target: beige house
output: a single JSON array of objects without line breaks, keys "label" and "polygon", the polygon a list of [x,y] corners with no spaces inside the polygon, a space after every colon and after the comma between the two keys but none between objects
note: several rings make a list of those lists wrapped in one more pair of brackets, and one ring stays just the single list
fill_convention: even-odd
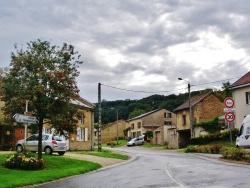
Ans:
[{"label": "beige house", "polygon": [[250,71],[240,78],[230,86],[233,92],[233,96],[235,107],[235,117],[236,115],[235,122],[235,127],[240,128],[241,124],[243,120],[246,115],[250,114]]},{"label": "beige house", "polygon": [[[84,99],[80,98],[82,99],[71,101],[72,104],[77,106],[79,110],[78,111],[77,119],[78,117],[77,129],[75,133],[70,133],[67,140],[68,144],[68,149],[71,150],[75,151],[80,150],[92,150],[94,147],[94,110],[93,112],[94,105],[88,101]],[[54,129],[49,125],[44,125],[43,133],[54,133]]]},{"label": "beige house", "polygon": [[[190,117],[189,108],[189,101],[186,102],[181,105],[174,110],[176,114],[177,122],[178,147],[181,148],[186,147],[189,143],[189,139],[191,138],[190,125],[190,118],[191,116],[192,120],[193,123],[197,123],[210,120],[216,117],[224,115],[224,103],[212,92],[208,93],[200,96],[192,97],[190,101],[191,107],[191,115]],[[203,134],[206,134],[202,128],[195,128],[193,131],[194,137],[196,137]]]},{"label": "beige house", "polygon": [[[172,127],[175,127],[175,123],[176,117],[175,119],[175,114],[165,109],[157,109],[138,116],[128,120],[127,121],[126,128],[130,127],[130,131],[129,131],[127,136],[140,137],[138,136],[145,135],[146,131],[151,131],[153,132],[153,136],[152,141],[154,144],[158,144],[162,145],[168,143],[169,145],[169,140],[168,135],[171,135],[170,130],[172,133]],[[145,140],[149,140],[149,138],[145,138]]]},{"label": "beige house", "polygon": [[102,143],[106,143],[112,141],[116,141],[117,137],[119,138],[124,137],[124,130],[126,126],[126,121],[124,120],[118,120],[118,123],[117,121],[110,123],[104,127],[103,127],[101,131],[102,139]]}]

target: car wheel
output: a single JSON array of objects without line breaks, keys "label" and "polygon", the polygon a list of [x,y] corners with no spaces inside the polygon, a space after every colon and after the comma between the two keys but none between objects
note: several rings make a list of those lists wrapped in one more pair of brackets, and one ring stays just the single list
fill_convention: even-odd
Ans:
[{"label": "car wheel", "polygon": [[21,145],[17,145],[16,148],[17,153],[18,152],[22,152],[23,150],[23,146]]},{"label": "car wheel", "polygon": [[133,143],[133,146],[135,146],[135,143]]},{"label": "car wheel", "polygon": [[57,153],[60,155],[64,155],[65,154],[64,150],[62,153],[62,151]]},{"label": "car wheel", "polygon": [[46,147],[44,150],[45,154],[50,155],[51,155],[53,151],[52,150],[50,147]]}]

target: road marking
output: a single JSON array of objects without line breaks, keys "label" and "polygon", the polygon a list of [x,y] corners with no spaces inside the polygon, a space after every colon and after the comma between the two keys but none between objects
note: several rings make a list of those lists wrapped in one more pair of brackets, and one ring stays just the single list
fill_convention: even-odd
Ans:
[{"label": "road marking", "polygon": [[185,188],[185,186],[177,181],[171,174],[169,170],[169,164],[168,162],[165,168],[165,171],[172,181],[173,181],[178,185],[183,188]]}]

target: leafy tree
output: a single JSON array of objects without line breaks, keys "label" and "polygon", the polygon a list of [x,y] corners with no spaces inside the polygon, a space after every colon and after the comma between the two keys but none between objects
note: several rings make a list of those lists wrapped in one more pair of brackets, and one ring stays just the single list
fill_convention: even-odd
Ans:
[{"label": "leafy tree", "polygon": [[135,109],[134,111],[130,113],[128,118],[131,119],[142,114],[146,113],[146,111],[141,109]]},{"label": "leafy tree", "polygon": [[64,43],[62,47],[50,44],[50,42],[39,39],[38,40],[29,42],[26,49],[15,47],[16,52],[11,52],[11,67],[3,81],[2,85],[3,99],[5,102],[4,113],[10,117],[11,117],[16,113],[23,113],[25,110],[25,105],[26,101],[29,101],[29,110],[37,117],[37,121],[39,133],[38,152],[38,159],[42,159],[42,132],[43,124],[48,123],[50,124],[59,131],[65,130],[71,133],[74,129],[76,124],[76,119],[73,118],[77,111],[77,107],[72,104],[71,100],[75,100],[79,98],[79,90],[76,83],[76,77],[80,74],[77,69],[82,62],[79,61],[80,55],[75,51],[73,46]]}]

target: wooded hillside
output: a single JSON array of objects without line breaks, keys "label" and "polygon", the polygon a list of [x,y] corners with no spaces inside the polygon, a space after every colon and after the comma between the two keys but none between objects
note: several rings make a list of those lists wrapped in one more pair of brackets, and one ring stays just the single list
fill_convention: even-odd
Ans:
[{"label": "wooded hillside", "polygon": [[[138,100],[125,100],[109,101],[103,100],[101,104],[102,110],[102,117],[101,121],[103,126],[111,122],[115,122],[116,120],[116,115],[117,111],[115,110],[118,110],[118,119],[122,119],[126,120],[137,116],[144,113],[160,108],[164,108],[170,111],[172,111],[180,105],[188,100],[188,93],[183,93],[185,94],[177,94],[179,95],[172,94],[167,96],[161,95],[154,95]],[[228,87],[231,83],[223,83],[222,90],[213,91],[221,98],[222,103],[224,99],[225,97],[229,97],[231,96],[231,92]],[[203,90],[195,91],[191,92],[191,97],[192,97],[206,93],[212,91],[212,89],[207,89]],[[95,114],[95,123],[99,122],[98,121],[98,104],[94,104],[96,105]]]}]

